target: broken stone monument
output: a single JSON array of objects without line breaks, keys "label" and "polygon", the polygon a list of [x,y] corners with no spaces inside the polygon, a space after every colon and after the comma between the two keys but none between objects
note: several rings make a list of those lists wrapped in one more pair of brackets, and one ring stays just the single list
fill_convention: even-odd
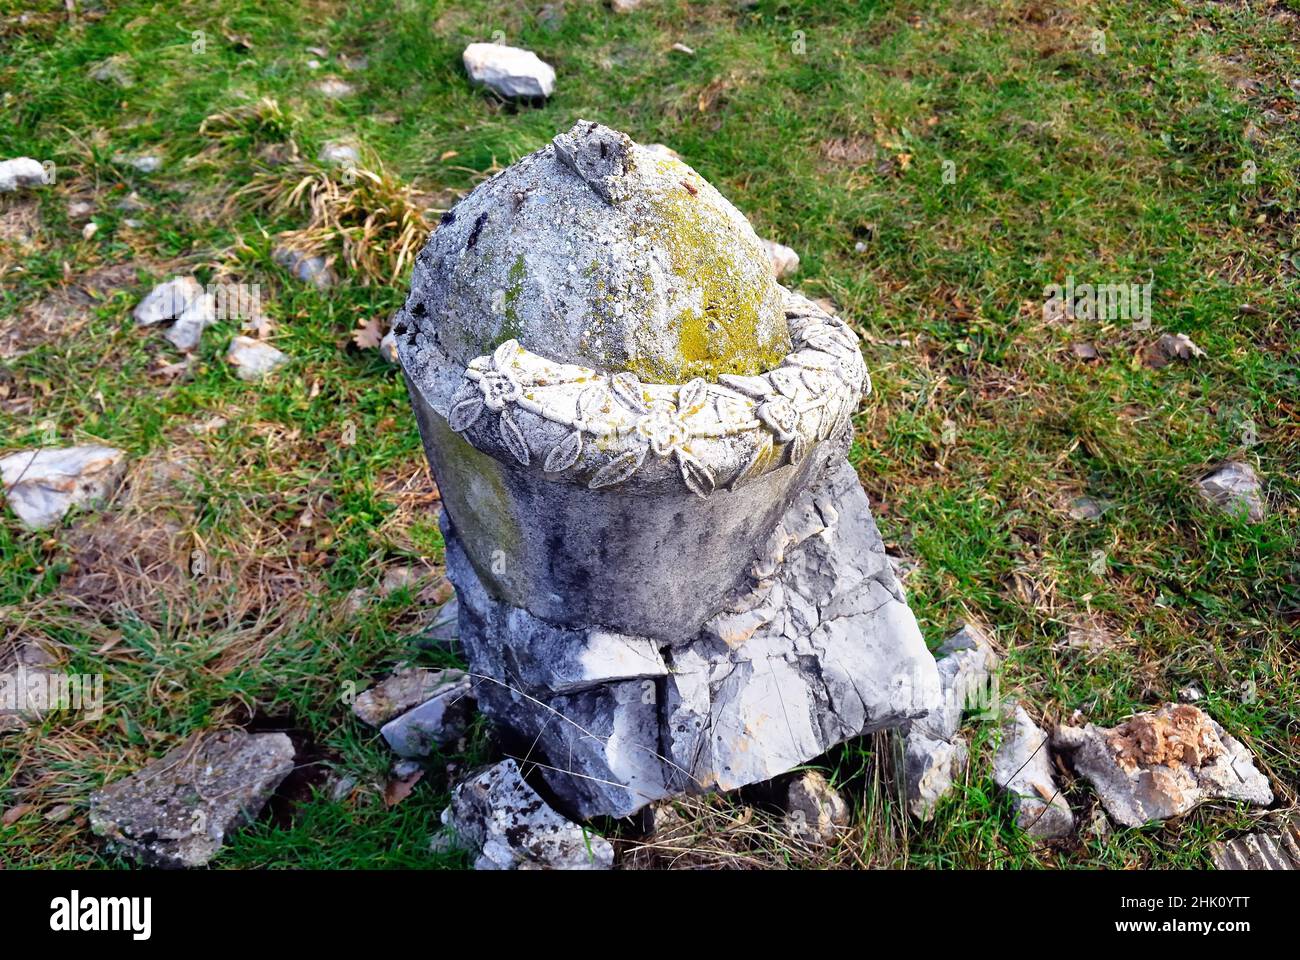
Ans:
[{"label": "broken stone monument", "polygon": [[762,245],[746,219],[691,167],[597,123],[583,121],[480,186],[445,215],[416,262],[410,295],[395,319],[394,334],[422,437],[442,495],[447,567],[459,599],[459,634],[480,710],[539,767],[558,805],[574,816],[627,815],[669,794],[737,788],[787,772],[848,738],[922,717],[939,702],[939,676],[889,564],[857,474],[847,460],[854,411],[870,384],[855,334],[846,323],[776,283]]}]

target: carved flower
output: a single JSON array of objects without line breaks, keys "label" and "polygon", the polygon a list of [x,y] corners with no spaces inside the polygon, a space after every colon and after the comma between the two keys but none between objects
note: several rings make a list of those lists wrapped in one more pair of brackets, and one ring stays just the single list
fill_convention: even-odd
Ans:
[{"label": "carved flower", "polygon": [[651,448],[657,456],[665,457],[690,437],[689,430],[674,404],[662,399],[651,404],[649,412],[637,421],[635,427],[637,433],[648,441]]},{"label": "carved flower", "polygon": [[793,404],[788,398],[772,394],[759,405],[756,412],[758,418],[772,433],[778,443],[787,443],[794,439],[797,434],[799,415]]},{"label": "carved flower", "polygon": [[484,397],[484,402],[488,409],[499,411],[509,404],[519,399],[522,394],[522,388],[509,371],[500,369],[489,369],[482,373],[478,382]]}]

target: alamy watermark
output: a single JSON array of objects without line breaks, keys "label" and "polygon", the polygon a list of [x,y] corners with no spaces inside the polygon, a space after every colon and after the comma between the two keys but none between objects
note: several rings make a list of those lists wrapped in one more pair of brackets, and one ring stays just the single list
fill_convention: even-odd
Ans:
[{"label": "alamy watermark", "polygon": [[20,663],[12,672],[0,673],[0,715],[39,716],[58,711],[72,711],[84,713],[87,719],[98,720],[103,716],[104,692],[104,679],[102,674],[65,674],[30,668]]},{"label": "alamy watermark", "polygon": [[1106,321],[1122,320],[1131,322],[1134,330],[1151,328],[1153,283],[1126,283],[1076,284],[1073,275],[1068,275],[1064,284],[1050,283],[1044,289],[1043,315],[1045,320],[1065,318]]}]

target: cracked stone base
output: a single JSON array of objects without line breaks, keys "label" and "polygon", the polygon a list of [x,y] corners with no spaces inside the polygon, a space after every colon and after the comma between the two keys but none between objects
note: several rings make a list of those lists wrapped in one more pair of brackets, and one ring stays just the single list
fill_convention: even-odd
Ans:
[{"label": "cracked stone base", "polygon": [[460,632],[481,711],[521,739],[561,805],[578,817],[629,815],[656,799],[679,793],[730,789],[770,779],[810,760],[844,740],[924,716],[939,703],[940,685],[936,668],[888,562],[865,495],[851,466],[839,451],[785,511],[743,586],[693,633],[672,642],[590,627],[559,626],[492,596],[472,566],[446,512],[442,516],[448,572],[460,599]]}]

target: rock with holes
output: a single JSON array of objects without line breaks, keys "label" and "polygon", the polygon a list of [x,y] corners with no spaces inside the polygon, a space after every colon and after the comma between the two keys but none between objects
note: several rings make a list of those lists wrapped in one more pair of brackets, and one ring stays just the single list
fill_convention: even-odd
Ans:
[{"label": "rock with holes", "polygon": [[1012,797],[1018,827],[1032,837],[1040,840],[1064,837],[1072,833],[1075,827],[1074,815],[1062,795],[1054,774],[1047,736],[1018,704],[1007,704],[1001,730],[1001,740],[994,757],[994,781]]},{"label": "rock with holes", "polygon": [[1255,768],[1250,752],[1197,706],[1172,703],[1135,716],[1115,728],[1061,726],[1053,742],[1068,757],[1076,772],[1091,783],[1111,817],[1123,826],[1134,827],[1180,815],[1209,799],[1224,798],[1267,807],[1274,798],[1267,779]]},{"label": "rock with holes", "polygon": [[473,85],[487,87],[502,97],[510,99],[548,98],[553,91],[556,77],[554,69],[531,51],[502,44],[477,42],[469,44],[463,52],[463,63]]},{"label": "rock with holes", "polygon": [[515,760],[507,759],[482,770],[454,788],[451,805],[442,813],[442,822],[451,831],[455,841],[475,853],[475,870],[502,870],[519,869],[606,870],[613,866],[613,849],[609,842],[559,815],[524,781]]},{"label": "rock with holes", "polygon": [[158,760],[92,794],[90,802],[90,825],[95,834],[106,839],[111,850],[152,866],[193,867],[207,865],[233,830],[257,817],[272,794],[293,769],[295,750],[288,736],[279,732],[251,734],[241,730],[197,734]]},{"label": "rock with holes", "polygon": [[0,477],[9,506],[28,529],[39,530],[55,526],[73,506],[90,506],[106,499],[115,491],[126,471],[125,453],[117,448],[98,445],[85,445],[62,448],[43,448],[17,452],[0,458]]},{"label": "rock with holes", "polygon": [[474,191],[444,217],[415,264],[410,295],[392,323],[397,350],[441,497],[448,573],[459,599],[459,637],[481,710],[537,763],[562,809],[575,816],[628,815],[659,798],[769,781],[852,737],[922,718],[939,703],[939,677],[886,555],[863,489],[847,458],[854,413],[870,382],[850,325],[776,283],[761,243],[743,217],[691,168],[594,122],[583,121]]}]

